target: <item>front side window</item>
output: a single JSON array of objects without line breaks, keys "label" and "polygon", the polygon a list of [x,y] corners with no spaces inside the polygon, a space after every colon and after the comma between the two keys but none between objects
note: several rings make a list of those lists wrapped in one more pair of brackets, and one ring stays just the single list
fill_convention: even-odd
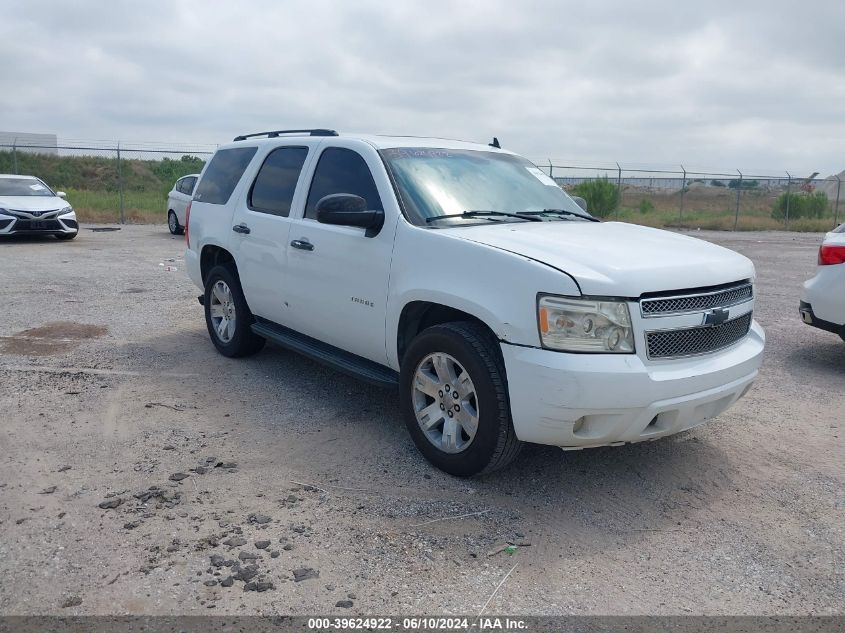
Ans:
[{"label": "front side window", "polygon": [[195,199],[201,202],[223,205],[227,203],[243,173],[257,151],[257,147],[240,147],[220,150],[213,156],[197,188]]},{"label": "front side window", "polygon": [[274,150],[267,156],[256,177],[249,195],[248,204],[251,209],[257,211],[285,217],[289,216],[291,205],[298,180],[308,152],[307,147],[283,147]]},{"label": "front side window", "polygon": [[384,210],[371,173],[364,159],[355,151],[343,148],[327,148],[321,155],[314,174],[307,202],[305,218],[316,219],[316,206],[318,201],[325,196],[333,194],[344,193],[358,195],[366,200],[368,210]]},{"label": "front side window", "polygon": [[51,197],[55,195],[46,185],[39,180],[34,178],[0,178],[0,196],[14,196],[37,197]]},{"label": "front side window", "polygon": [[[462,150],[408,147],[384,149],[381,153],[392,174],[410,220],[417,225],[426,225],[427,218],[473,211],[511,213],[541,212],[545,209],[562,209],[578,215],[585,215],[583,211],[554,181],[526,159],[510,154],[477,150]],[[457,218],[446,221],[461,224],[480,222],[477,218]]]},{"label": "front side window", "polygon": [[188,195],[192,195],[194,187],[195,187],[197,178],[196,176],[192,176],[184,179],[184,193]]}]

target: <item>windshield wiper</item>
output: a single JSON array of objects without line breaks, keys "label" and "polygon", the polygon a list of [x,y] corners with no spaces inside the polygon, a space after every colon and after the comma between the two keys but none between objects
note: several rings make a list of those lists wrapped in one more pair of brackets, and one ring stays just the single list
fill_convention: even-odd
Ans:
[{"label": "windshield wiper", "polygon": [[537,216],[545,214],[573,216],[595,222],[601,221],[597,218],[568,210],[564,209],[557,209],[551,208],[549,209],[544,209],[540,211],[523,211],[518,214],[521,216]]},{"label": "windshield wiper", "polygon": [[473,218],[477,217],[481,218],[504,217],[509,217],[531,221],[542,221],[541,218],[529,216],[521,213],[513,213],[494,211],[488,211],[473,210],[455,214],[439,215],[426,218],[426,223],[430,223],[437,220],[452,218]]}]

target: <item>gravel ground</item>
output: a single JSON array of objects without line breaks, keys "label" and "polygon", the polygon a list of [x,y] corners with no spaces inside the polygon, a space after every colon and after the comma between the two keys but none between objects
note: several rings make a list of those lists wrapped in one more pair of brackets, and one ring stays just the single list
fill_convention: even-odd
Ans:
[{"label": "gravel ground", "polygon": [[697,430],[652,443],[566,453],[548,447],[529,447],[509,470],[481,479],[458,480],[433,469],[418,455],[400,421],[396,392],[374,389],[274,346],[247,360],[229,360],[217,354],[207,338],[196,290],[184,275],[183,242],[156,226],[128,226],[117,232],[96,233],[86,229],[71,243],[36,238],[0,243],[3,317],[0,338],[0,614],[477,614],[510,571],[485,612],[519,614],[842,614],[845,594],[845,467],[843,461],[845,346],[839,338],[803,325],[796,314],[801,281],[813,275],[819,235],[775,233],[696,233],[752,257],[758,269],[758,319],[768,331],[767,359],[753,391],[731,410]]}]

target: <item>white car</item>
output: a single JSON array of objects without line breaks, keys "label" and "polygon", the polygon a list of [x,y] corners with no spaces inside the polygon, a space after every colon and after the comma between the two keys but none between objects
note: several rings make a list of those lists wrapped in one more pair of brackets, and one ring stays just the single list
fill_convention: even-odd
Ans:
[{"label": "white car", "polygon": [[0,235],[41,234],[53,235],[59,239],[70,240],[77,236],[79,228],[74,210],[65,199],[65,193],[61,191],[55,192],[41,180],[33,176],[0,174]]},{"label": "white car", "polygon": [[168,227],[171,233],[175,235],[179,235],[183,233],[185,224],[185,216],[186,208],[191,199],[199,174],[189,174],[177,180],[168,195],[167,207]]},{"label": "white car", "polygon": [[375,384],[396,386],[405,423],[419,450],[436,466],[459,477],[494,470],[512,461],[523,441],[574,449],[652,440],[694,427],[726,410],[750,389],[763,359],[764,332],[753,319],[755,270],[748,258],[716,245],[679,234],[592,218],[532,162],[496,147],[434,138],[340,135],[330,129],[245,135],[220,148],[204,169],[190,206],[186,228],[188,275],[200,289],[210,340],[223,355],[233,357],[256,353],[268,339]]},{"label": "white car", "polygon": [[803,284],[803,294],[799,309],[803,321],[812,326],[838,334],[845,340],[845,223],[832,232],[828,233],[819,249],[817,275]]}]

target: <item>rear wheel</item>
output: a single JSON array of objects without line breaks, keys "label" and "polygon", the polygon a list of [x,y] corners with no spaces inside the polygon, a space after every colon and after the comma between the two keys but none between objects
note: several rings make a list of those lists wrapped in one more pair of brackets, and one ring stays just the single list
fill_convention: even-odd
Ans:
[{"label": "rear wheel", "polygon": [[176,215],[174,211],[170,210],[168,213],[168,227],[171,234],[175,235],[179,235],[183,234],[183,227],[179,223]]},{"label": "rear wheel", "polygon": [[251,355],[261,350],[266,341],[252,332],[251,326],[255,321],[247,305],[236,274],[228,266],[216,266],[209,273],[205,282],[204,308],[207,327],[211,340],[220,353],[229,357],[239,357]]},{"label": "rear wheel", "polygon": [[403,359],[400,377],[400,399],[406,425],[417,447],[432,464],[448,473],[458,476],[467,476],[495,471],[508,465],[518,454],[521,444],[516,437],[511,420],[504,367],[498,342],[487,329],[477,323],[455,322],[435,326],[425,330],[414,339]]}]

